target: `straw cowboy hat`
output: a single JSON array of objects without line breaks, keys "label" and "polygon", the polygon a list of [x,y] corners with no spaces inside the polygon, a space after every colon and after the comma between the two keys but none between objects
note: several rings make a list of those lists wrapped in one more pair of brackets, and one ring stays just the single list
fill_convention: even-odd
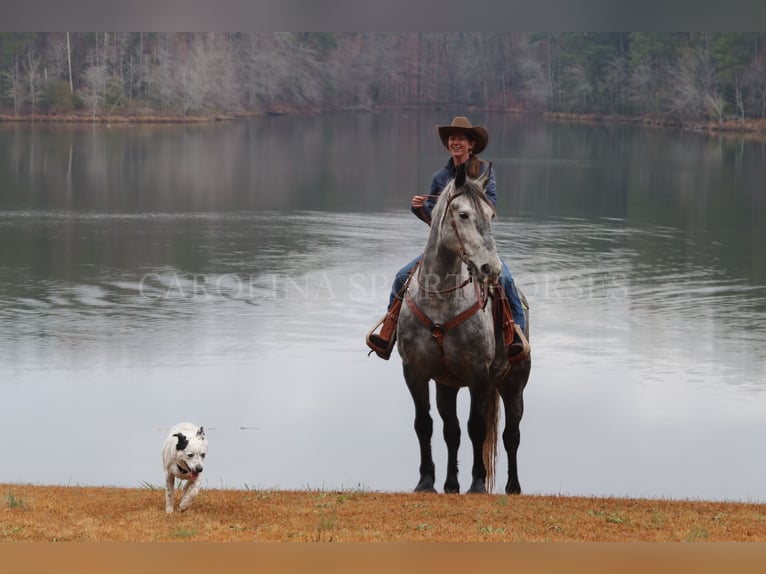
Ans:
[{"label": "straw cowboy hat", "polygon": [[455,132],[464,133],[469,140],[474,140],[475,144],[473,150],[473,154],[477,155],[485,149],[489,138],[487,130],[481,126],[473,126],[467,118],[463,116],[457,116],[453,118],[451,125],[445,126],[436,126],[440,138],[445,148],[449,150],[448,143],[449,135]]}]

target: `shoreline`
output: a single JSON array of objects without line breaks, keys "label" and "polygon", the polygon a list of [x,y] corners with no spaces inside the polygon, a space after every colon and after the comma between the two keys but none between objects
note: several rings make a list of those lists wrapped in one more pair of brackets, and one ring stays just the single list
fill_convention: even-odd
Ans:
[{"label": "shoreline", "polygon": [[[353,110],[328,110],[324,112],[316,110],[294,110],[281,109],[274,111],[226,114],[220,113],[198,116],[187,116],[152,114],[104,115],[94,115],[87,113],[49,114],[32,114],[16,115],[0,112],[0,123],[83,124],[198,124],[243,120],[267,116],[299,115],[344,112],[353,113],[386,111],[377,109]],[[728,120],[720,122],[684,122],[655,117],[602,114],[579,114],[560,112],[539,112],[514,109],[507,110],[482,110],[488,112],[496,112],[517,115],[538,116],[545,120],[554,122],[609,125],[629,125],[710,133],[718,135],[749,137],[766,140],[766,120]],[[471,108],[470,112],[483,111]]]},{"label": "shoreline", "polygon": [[58,123],[81,124],[108,124],[112,123],[127,124],[195,124],[237,120],[252,117],[259,117],[256,115],[233,115],[217,114],[206,116],[186,116],[140,115],[104,115],[54,114],[50,115],[40,114],[17,116],[5,114],[0,114],[0,123],[32,123],[49,124]]},{"label": "shoreline", "polygon": [[667,129],[675,129],[696,132],[706,132],[717,135],[746,136],[766,140],[766,120],[747,120],[739,121],[731,120],[720,122],[694,122],[684,123],[679,121],[639,116],[601,115],[591,114],[571,114],[550,112],[542,114],[545,119],[564,122],[594,124],[624,124]]}]

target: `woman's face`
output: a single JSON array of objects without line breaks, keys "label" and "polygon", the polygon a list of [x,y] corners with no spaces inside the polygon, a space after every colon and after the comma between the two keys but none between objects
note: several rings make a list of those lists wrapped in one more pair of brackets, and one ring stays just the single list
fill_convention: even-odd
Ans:
[{"label": "woman's face", "polygon": [[453,133],[448,136],[448,146],[451,154],[456,165],[464,163],[467,161],[473,149],[475,142],[469,140],[463,133]]}]

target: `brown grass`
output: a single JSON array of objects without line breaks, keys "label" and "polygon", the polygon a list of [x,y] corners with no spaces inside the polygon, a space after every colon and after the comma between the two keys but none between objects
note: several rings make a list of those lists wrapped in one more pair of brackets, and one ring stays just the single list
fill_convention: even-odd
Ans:
[{"label": "brown grass", "polygon": [[344,491],[203,490],[188,512],[165,515],[163,490],[150,488],[68,487],[0,484],[0,541],[251,541],[438,542],[573,541],[583,542],[766,541],[766,505],[747,503],[546,496],[462,495],[390,493]]}]

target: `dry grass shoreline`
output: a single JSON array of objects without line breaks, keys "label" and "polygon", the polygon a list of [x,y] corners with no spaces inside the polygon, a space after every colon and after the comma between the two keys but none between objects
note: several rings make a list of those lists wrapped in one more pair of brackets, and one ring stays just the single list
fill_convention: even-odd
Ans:
[{"label": "dry grass shoreline", "polygon": [[[204,115],[165,115],[153,113],[105,114],[92,114],[88,112],[74,112],[58,114],[24,114],[16,115],[0,112],[0,123],[73,124],[194,124],[236,120],[271,115],[296,115],[322,113],[317,110],[286,110],[227,114],[220,113]],[[505,112],[509,114],[539,116],[551,121],[578,123],[605,124],[629,124],[661,128],[671,128],[697,131],[762,140],[766,140],[766,120],[758,119],[715,121],[696,121],[683,123],[675,119],[646,116],[627,116],[595,113],[581,114],[558,112],[537,112],[512,109]]]},{"label": "dry grass shoreline", "polygon": [[364,491],[301,491],[204,489],[188,512],[165,515],[162,489],[152,488],[76,487],[0,484],[0,541],[61,542],[511,542],[766,542],[766,505],[751,503],[549,496],[461,495],[368,492]]}]

